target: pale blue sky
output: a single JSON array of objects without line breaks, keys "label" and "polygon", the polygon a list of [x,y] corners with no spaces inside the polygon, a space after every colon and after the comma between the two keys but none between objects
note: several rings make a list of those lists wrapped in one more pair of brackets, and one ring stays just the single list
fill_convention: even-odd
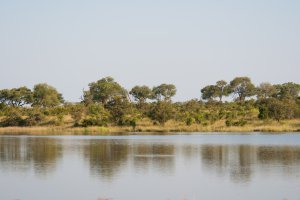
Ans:
[{"label": "pale blue sky", "polygon": [[51,0],[47,1],[39,0],[0,0],[0,89],[24,86],[32,87],[35,83],[46,82],[55,87],[64,94],[65,99],[72,101],[78,101],[83,89],[91,82],[106,76],[112,76],[128,90],[135,85],[141,85],[145,84],[152,87],[161,83],[172,83],[176,85],[178,90],[175,100],[184,100],[200,97],[200,89],[207,84],[212,84],[218,80],[223,79],[228,81],[237,76],[250,76],[255,84],[266,81],[273,83],[281,83],[291,81],[299,83],[300,71],[300,0],[294,0],[209,0],[205,1],[197,0],[156,0],[148,1],[118,0],[96,1],[62,0]]}]

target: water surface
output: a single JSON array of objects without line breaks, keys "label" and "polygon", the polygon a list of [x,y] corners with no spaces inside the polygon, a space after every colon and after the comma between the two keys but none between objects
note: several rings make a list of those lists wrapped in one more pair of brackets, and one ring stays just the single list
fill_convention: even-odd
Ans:
[{"label": "water surface", "polygon": [[0,136],[0,200],[67,200],[140,199],[162,199],[166,200],[177,199],[267,199],[295,199],[300,200],[300,134],[286,134],[266,135],[262,134],[236,135],[179,135],[157,136],[62,136],[46,137],[24,136]]}]

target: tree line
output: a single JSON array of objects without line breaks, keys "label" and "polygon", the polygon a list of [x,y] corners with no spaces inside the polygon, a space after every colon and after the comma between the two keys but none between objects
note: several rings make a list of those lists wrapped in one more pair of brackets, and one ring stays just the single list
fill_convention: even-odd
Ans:
[{"label": "tree line", "polygon": [[274,85],[266,82],[256,86],[251,81],[250,77],[237,77],[229,82],[222,80],[218,81],[213,85],[207,85],[201,89],[201,99],[193,99],[183,102],[173,102],[172,99],[176,94],[177,90],[174,84],[162,84],[151,88],[145,85],[137,86],[128,91],[111,77],[106,77],[89,84],[88,89],[83,92],[80,102],[72,103],[64,101],[63,95],[57,91],[57,89],[45,83],[36,84],[32,90],[24,86],[19,88],[5,89],[0,90],[0,126],[25,126],[60,125],[71,124],[74,126],[132,126],[134,129],[138,121],[145,119],[151,120],[152,124],[163,125],[168,121],[171,120],[188,125],[197,124],[205,126],[214,123],[219,120],[223,120],[227,126],[242,126],[251,120],[278,120],[300,118],[300,85],[292,82]]}]

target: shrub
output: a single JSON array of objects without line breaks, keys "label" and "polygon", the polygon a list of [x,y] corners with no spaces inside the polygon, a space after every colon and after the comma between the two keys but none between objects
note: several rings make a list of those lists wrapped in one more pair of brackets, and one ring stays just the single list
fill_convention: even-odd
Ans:
[{"label": "shrub", "polygon": [[195,119],[191,117],[188,117],[186,120],[186,125],[190,126],[191,125],[194,123],[195,123]]},{"label": "shrub", "polygon": [[245,126],[247,123],[247,121],[242,119],[237,121],[234,121],[230,119],[229,119],[225,121],[225,123],[227,127],[234,126]]},{"label": "shrub", "polygon": [[45,116],[40,110],[35,109],[31,110],[28,114],[28,118],[25,119],[26,125],[28,126],[32,126],[37,125],[42,122],[45,118]]},{"label": "shrub", "polygon": [[0,125],[4,127],[13,126],[24,126],[26,125],[26,121],[22,118],[22,115],[20,111],[16,109],[12,109],[14,110],[11,110],[7,113],[5,118],[4,119],[0,124]]}]

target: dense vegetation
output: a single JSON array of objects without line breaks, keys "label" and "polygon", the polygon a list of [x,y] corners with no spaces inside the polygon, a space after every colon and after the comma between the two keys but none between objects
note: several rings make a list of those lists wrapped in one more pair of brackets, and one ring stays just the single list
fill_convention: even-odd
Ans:
[{"label": "dense vegetation", "polygon": [[223,80],[217,81],[215,85],[208,85],[201,89],[202,96],[202,100],[194,99],[184,102],[172,102],[172,98],[176,93],[176,87],[172,84],[164,84],[151,88],[147,86],[135,86],[129,92],[124,88],[111,77],[106,77],[89,84],[89,89],[83,92],[82,101],[77,103],[73,103],[65,102],[62,95],[53,87],[43,83],[35,85],[32,90],[26,87],[0,90],[0,126],[4,127],[11,126],[72,126],[76,127],[99,126],[105,127],[118,126],[130,126],[135,130],[137,124],[146,122],[153,125],[164,126],[169,120],[189,126],[196,124],[200,126],[206,126],[211,125],[217,122],[221,122],[228,127],[233,126],[244,126],[248,123],[254,120],[271,121],[279,121],[287,119],[300,119],[300,85],[295,83],[290,82],[282,84],[273,85],[269,83],[262,83],[256,87],[248,77],[237,77],[228,83]]}]

